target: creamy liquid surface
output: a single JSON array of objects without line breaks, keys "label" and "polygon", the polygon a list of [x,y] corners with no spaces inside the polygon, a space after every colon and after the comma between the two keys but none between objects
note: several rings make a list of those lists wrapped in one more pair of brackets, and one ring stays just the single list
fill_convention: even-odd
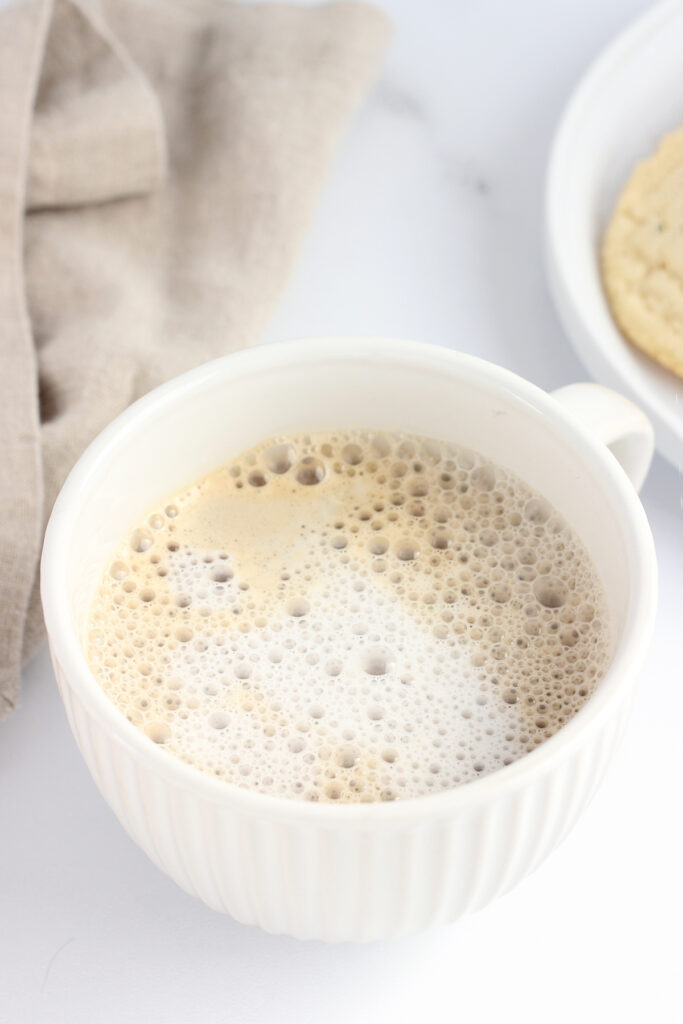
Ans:
[{"label": "creamy liquid surface", "polygon": [[398,433],[341,431],[269,439],[165,501],[132,527],[105,571],[91,608],[86,642],[89,664],[106,694],[133,724],[172,755],[210,775],[256,791],[304,800],[350,802],[401,799],[459,786],[514,762],[558,731],[586,702],[608,666],[612,646],[604,589],[582,543],[553,508],[513,474],[454,444]]}]

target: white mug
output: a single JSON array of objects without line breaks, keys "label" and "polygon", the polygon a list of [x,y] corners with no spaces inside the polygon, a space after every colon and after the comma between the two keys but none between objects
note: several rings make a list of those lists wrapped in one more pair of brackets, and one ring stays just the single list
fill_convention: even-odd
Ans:
[{"label": "white mug", "polygon": [[[127,831],[161,869],[213,908],[275,933],[328,940],[370,940],[417,932],[483,906],[531,871],[567,833],[595,791],[623,730],[652,633],[656,600],[656,565],[652,537],[637,493],[653,453],[650,423],[628,400],[594,384],[576,384],[550,395],[513,374],[482,360],[428,345],[392,340],[328,338],[278,344],[230,355],[192,371],[153,391],[122,414],[94,441],[72,471],[56,503],[47,531],[42,561],[42,597],[53,662],[71,728],[97,785]],[[616,637],[615,653],[607,673],[584,707],[558,733],[515,763],[459,788],[396,802],[346,805],[312,803],[256,793],[206,775],[169,755],[128,722],[97,685],[83,651],[89,604],[105,564],[131,524],[163,498],[270,435],[350,427],[397,429],[455,441],[512,470],[549,499],[582,538],[604,582]]]}]

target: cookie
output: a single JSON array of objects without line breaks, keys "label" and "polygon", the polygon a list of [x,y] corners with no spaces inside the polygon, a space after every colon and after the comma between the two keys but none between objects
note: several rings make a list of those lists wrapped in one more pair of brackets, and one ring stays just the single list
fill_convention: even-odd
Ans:
[{"label": "cookie", "polygon": [[683,378],[683,127],[663,138],[654,154],[636,167],[620,197],[605,236],[602,251],[602,270],[604,286],[615,320],[626,338],[664,366]]}]

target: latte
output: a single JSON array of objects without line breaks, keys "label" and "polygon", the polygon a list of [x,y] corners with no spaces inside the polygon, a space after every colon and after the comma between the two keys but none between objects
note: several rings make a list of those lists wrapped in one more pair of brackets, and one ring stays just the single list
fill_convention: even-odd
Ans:
[{"label": "latte", "polygon": [[107,568],[90,609],[87,642],[89,665],[106,694],[132,723],[167,752],[211,776],[260,792],[302,800],[350,802],[403,799],[459,786],[513,763],[557,732],[588,700],[609,664],[613,641],[603,587],[583,544],[548,502],[508,471],[454,444],[405,434],[361,430],[271,438],[162,502],[131,528]]}]

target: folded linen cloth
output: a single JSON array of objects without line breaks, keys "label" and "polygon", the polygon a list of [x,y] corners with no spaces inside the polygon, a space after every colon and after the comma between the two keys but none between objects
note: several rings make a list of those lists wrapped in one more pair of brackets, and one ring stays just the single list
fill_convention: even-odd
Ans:
[{"label": "folded linen cloth", "polygon": [[37,573],[42,531],[58,489],[84,447],[106,423],[146,390],[195,364],[255,341],[286,281],[340,133],[376,69],[389,33],[386,18],[373,8],[350,2],[316,7],[230,4],[222,0],[16,0],[0,10],[0,719],[17,704],[20,666],[43,639]]}]

